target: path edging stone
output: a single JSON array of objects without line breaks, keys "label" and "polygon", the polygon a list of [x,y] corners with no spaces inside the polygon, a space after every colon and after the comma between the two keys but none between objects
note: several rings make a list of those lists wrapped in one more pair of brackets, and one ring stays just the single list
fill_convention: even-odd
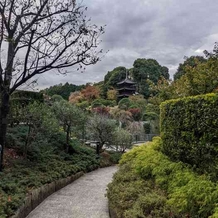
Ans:
[{"label": "path edging stone", "polygon": [[37,189],[35,189],[26,197],[22,206],[18,209],[14,215],[9,218],[24,218],[33,210],[44,200],[49,196],[55,192],[66,186],[79,178],[84,175],[84,172],[80,171],[82,172],[79,172],[74,175],[70,176],[66,178],[60,179],[56,181],[44,185]]},{"label": "path edging stone", "polygon": [[109,206],[109,214],[110,218],[118,218],[118,217],[115,211],[110,205],[110,202],[108,208]]}]

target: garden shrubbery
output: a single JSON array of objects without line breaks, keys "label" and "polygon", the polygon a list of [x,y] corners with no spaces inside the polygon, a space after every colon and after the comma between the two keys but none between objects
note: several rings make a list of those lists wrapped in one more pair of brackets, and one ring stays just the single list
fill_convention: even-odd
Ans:
[{"label": "garden shrubbery", "polygon": [[218,170],[217,166],[218,162],[218,124],[218,94],[208,94],[206,95],[202,95],[167,101],[161,104],[161,136],[163,140],[163,152],[174,161],[181,161],[189,164],[200,173],[209,173],[216,180],[218,175]]},{"label": "garden shrubbery", "polygon": [[217,213],[218,185],[210,180],[204,175],[199,175],[193,172],[188,166],[181,162],[173,162],[161,152],[162,148],[162,142],[160,138],[155,138],[153,142],[146,144],[146,146],[137,147],[128,153],[124,154],[120,162],[120,170],[115,175],[113,182],[108,187],[108,195],[110,206],[115,212],[119,218],[123,218],[153,217],[157,218],[172,217],[177,218],[194,217],[198,218],[217,217]]},{"label": "garden shrubbery", "polygon": [[[5,167],[4,172],[0,172],[0,217],[5,218],[10,217],[22,204],[27,193],[34,189],[62,178],[65,178],[80,171],[88,172],[104,165],[106,158],[102,155],[98,160],[94,149],[88,147],[83,145],[76,139],[71,139],[70,144],[70,152],[66,153],[64,148],[66,137],[64,132],[54,132],[53,134],[49,135],[40,132],[28,148],[26,157],[23,156],[23,151],[26,137],[28,130],[27,126],[22,125],[15,127],[9,129],[7,137],[7,149],[11,151],[11,153],[16,153],[16,157],[8,156],[6,155]],[[109,152],[107,159],[106,166],[112,165],[114,163],[118,162],[119,158],[116,153],[110,154]]]}]

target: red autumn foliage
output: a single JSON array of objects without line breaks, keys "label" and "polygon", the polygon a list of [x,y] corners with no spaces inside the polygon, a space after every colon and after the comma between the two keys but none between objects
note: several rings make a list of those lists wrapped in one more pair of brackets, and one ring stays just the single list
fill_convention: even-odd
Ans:
[{"label": "red autumn foliage", "polygon": [[95,107],[97,108],[93,108],[92,111],[99,114],[105,115],[109,115],[110,108],[108,107]]},{"label": "red autumn foliage", "polygon": [[139,108],[132,108],[127,110],[132,114],[132,116],[135,121],[139,121],[141,118],[141,109]]}]

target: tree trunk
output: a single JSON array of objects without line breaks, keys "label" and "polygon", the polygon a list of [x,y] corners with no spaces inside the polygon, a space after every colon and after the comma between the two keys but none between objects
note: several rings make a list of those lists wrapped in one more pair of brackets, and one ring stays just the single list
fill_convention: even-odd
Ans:
[{"label": "tree trunk", "polygon": [[[10,89],[10,85],[12,77],[13,66],[14,56],[14,50],[15,52],[13,37],[13,32],[10,32],[8,36],[9,41],[8,48],[7,62],[4,74],[2,76],[2,74],[1,73],[0,84],[1,103],[0,110],[0,143],[2,147],[1,157],[0,164],[0,171],[4,170],[3,169],[3,163],[5,144],[6,135],[8,122],[7,123],[7,119],[9,112],[9,107]],[[4,75],[4,78],[3,80],[3,76]]]},{"label": "tree trunk", "polygon": [[2,147],[2,149],[0,161],[0,171],[4,170],[3,169],[4,156],[5,142],[6,138],[7,124],[7,118],[9,111],[9,95],[7,91],[5,90],[3,90],[1,94],[1,98],[0,115],[0,144]]},{"label": "tree trunk", "polygon": [[100,155],[100,143],[98,141],[96,144],[96,154],[99,155]]},{"label": "tree trunk", "polygon": [[27,159],[27,154],[28,148],[30,144],[31,129],[31,124],[29,124],[29,127],[28,132],[26,138],[25,145],[23,153],[24,158]]},{"label": "tree trunk", "polygon": [[103,145],[106,143],[104,142],[97,142],[96,145],[96,154],[99,155],[100,155],[101,149],[102,151]]},{"label": "tree trunk", "polygon": [[69,153],[69,145],[70,131],[70,125],[68,125],[66,131],[67,135],[66,133],[66,152]]}]

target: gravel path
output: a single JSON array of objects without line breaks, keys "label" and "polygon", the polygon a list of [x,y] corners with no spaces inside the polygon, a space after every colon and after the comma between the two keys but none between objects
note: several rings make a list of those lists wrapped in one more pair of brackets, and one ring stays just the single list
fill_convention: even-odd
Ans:
[{"label": "gravel path", "polygon": [[26,218],[109,218],[107,198],[105,196],[107,184],[112,180],[112,175],[116,172],[117,168],[116,166],[111,166],[113,167],[102,168],[86,174],[71,184],[67,186],[55,193],[50,196],[46,199],[34,210]]}]

